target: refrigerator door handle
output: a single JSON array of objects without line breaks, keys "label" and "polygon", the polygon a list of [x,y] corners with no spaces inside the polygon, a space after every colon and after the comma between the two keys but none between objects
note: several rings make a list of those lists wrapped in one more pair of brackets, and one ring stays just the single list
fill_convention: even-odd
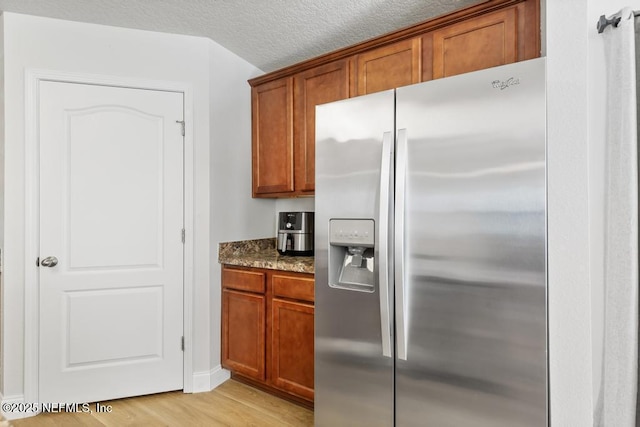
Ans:
[{"label": "refrigerator door handle", "polygon": [[378,282],[380,305],[381,333],[382,341],[382,354],[386,357],[392,357],[391,328],[389,301],[389,266],[390,262],[389,255],[389,214],[390,192],[392,156],[392,140],[393,136],[392,132],[384,132],[383,137],[381,162],[380,185],[379,212],[379,228],[378,255],[380,259],[379,266],[379,278]]},{"label": "refrigerator door handle", "polygon": [[408,311],[407,307],[408,297],[406,294],[405,281],[404,249],[405,223],[405,200],[406,184],[407,162],[407,129],[398,129],[398,138],[396,164],[395,218],[395,232],[394,236],[395,242],[394,258],[395,274],[395,300],[397,352],[399,360],[407,360],[407,349]]}]

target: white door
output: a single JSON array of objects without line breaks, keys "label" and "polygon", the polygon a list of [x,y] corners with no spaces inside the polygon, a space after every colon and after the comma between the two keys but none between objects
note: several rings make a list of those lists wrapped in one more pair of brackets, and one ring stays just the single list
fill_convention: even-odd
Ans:
[{"label": "white door", "polygon": [[183,138],[179,121],[183,120],[183,94],[179,93],[59,82],[40,82],[40,129],[40,282],[39,397],[41,402],[89,402],[179,389],[183,388],[183,355],[181,344],[183,329]]}]

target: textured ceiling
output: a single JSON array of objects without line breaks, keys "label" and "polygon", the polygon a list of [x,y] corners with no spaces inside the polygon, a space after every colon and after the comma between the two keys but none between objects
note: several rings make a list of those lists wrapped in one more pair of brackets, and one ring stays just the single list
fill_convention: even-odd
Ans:
[{"label": "textured ceiling", "polygon": [[423,21],[472,4],[481,3],[483,0],[0,0],[0,10],[84,22],[172,33],[207,37],[215,41],[264,71],[268,72]]}]

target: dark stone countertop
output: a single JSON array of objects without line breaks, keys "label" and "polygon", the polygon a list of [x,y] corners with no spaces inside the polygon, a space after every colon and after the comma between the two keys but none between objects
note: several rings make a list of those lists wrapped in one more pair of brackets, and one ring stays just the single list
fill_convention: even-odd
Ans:
[{"label": "dark stone countertop", "polygon": [[287,256],[279,254],[276,248],[276,238],[268,238],[266,239],[259,239],[219,243],[218,260],[221,264],[286,271],[306,273],[314,273],[314,256]]}]

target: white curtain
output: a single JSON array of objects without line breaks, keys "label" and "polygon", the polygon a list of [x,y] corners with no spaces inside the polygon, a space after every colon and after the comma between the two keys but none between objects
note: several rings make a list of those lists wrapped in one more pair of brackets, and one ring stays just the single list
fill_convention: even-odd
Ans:
[{"label": "white curtain", "polygon": [[633,10],[625,8],[619,15],[621,20],[617,28],[610,26],[603,31],[607,69],[606,163],[605,212],[605,254],[604,277],[605,293],[603,375],[599,398],[596,406],[595,425],[602,427],[631,427],[636,425],[636,415],[638,351],[638,166],[637,145],[638,135],[637,116],[635,22]]}]

